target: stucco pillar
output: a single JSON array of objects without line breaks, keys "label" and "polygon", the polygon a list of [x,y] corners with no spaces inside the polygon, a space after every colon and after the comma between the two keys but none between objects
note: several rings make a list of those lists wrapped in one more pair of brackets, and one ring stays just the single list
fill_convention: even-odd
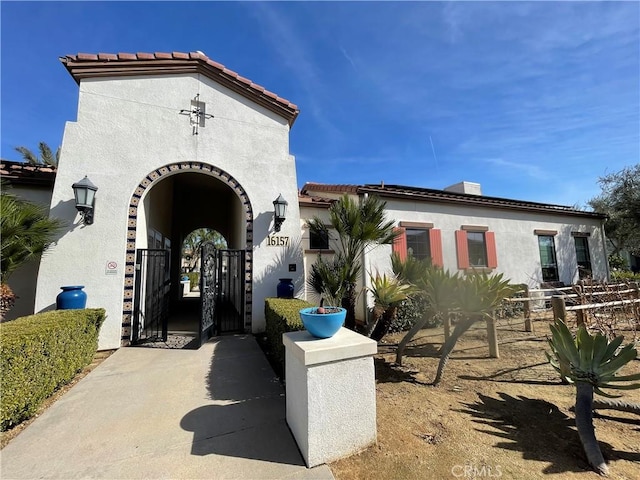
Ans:
[{"label": "stucco pillar", "polygon": [[373,356],[377,351],[377,342],[342,327],[335,336],[327,339],[316,339],[304,331],[283,334],[286,357],[286,415],[287,421],[308,467],[314,467],[358,452],[376,441],[376,394]]}]

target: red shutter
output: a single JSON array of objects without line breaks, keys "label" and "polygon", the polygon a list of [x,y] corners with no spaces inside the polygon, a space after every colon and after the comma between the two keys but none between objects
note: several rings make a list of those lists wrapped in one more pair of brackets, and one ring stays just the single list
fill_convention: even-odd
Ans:
[{"label": "red shutter", "polygon": [[497,255],[495,237],[495,233],[490,231],[485,232],[485,237],[487,252],[487,267],[494,269],[498,267],[497,259]]},{"label": "red shutter", "polygon": [[397,235],[393,242],[392,251],[398,254],[400,259],[403,261],[405,261],[407,257],[407,247],[406,230],[403,228],[395,228],[394,231]]},{"label": "red shutter", "polygon": [[465,230],[459,230],[455,232],[456,239],[457,253],[458,269],[468,269],[470,265],[468,251],[467,234]]},{"label": "red shutter", "polygon": [[444,267],[443,259],[443,255],[441,234],[441,230],[433,228],[429,230],[430,250],[432,265],[440,267]]}]

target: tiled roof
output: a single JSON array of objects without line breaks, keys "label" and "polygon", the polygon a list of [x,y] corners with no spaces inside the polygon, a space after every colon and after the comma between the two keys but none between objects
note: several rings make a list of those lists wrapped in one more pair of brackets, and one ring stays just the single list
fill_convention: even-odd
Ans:
[{"label": "tiled roof", "polygon": [[322,192],[331,193],[337,193],[341,194],[346,193],[357,194],[360,186],[356,185],[344,184],[324,184],[311,182],[307,182],[301,190],[301,194],[306,195],[310,191]]},{"label": "tiled roof", "polygon": [[298,202],[300,206],[326,208],[330,206],[335,200],[316,196],[311,196],[304,194],[300,193],[298,196]]},{"label": "tiled roof", "polygon": [[1,178],[13,184],[34,185],[53,186],[57,170],[55,167],[44,165],[31,165],[27,163],[0,159],[0,174]]},{"label": "tiled roof", "polygon": [[606,215],[601,213],[578,210],[572,207],[566,206],[478,195],[451,192],[443,190],[397,185],[376,184],[352,185],[306,183],[301,192],[302,196],[310,196],[308,191],[317,192],[344,193],[355,194],[373,194],[382,197],[438,203],[450,203],[462,205],[534,212],[558,215],[559,214],[605,219]]},{"label": "tiled roof", "polygon": [[78,84],[85,78],[173,74],[200,73],[256,103],[283,117],[292,125],[299,113],[298,107],[294,104],[209,58],[201,52],[184,53],[178,52],[167,53],[158,52],[154,53],[120,53],[116,54],[104,53],[93,54],[81,53],[59,57],[61,61]]},{"label": "tiled roof", "polygon": [[359,188],[359,192],[398,198],[407,198],[446,203],[455,203],[487,207],[533,211],[558,214],[566,214],[591,217],[606,218],[606,215],[594,212],[578,210],[572,207],[559,205],[509,199],[479,195],[450,192],[442,190],[396,185],[388,185],[368,184]]}]

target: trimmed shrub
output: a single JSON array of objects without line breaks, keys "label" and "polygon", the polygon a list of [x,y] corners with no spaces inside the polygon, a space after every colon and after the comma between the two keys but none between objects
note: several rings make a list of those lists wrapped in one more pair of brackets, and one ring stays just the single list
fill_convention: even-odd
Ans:
[{"label": "trimmed shrub", "polygon": [[199,286],[200,277],[200,273],[198,272],[189,272],[185,274],[189,277],[190,283],[190,291]]},{"label": "trimmed shrub", "polygon": [[299,310],[315,305],[300,299],[295,299],[267,298],[265,301],[265,311],[267,346],[275,364],[280,366],[281,372],[284,372],[285,353],[281,335],[288,332],[303,330],[304,328],[299,315]]},{"label": "trimmed shrub", "polygon": [[20,318],[0,325],[0,367],[2,374],[2,397],[0,401],[0,429],[4,431],[31,417],[37,410],[41,403],[61,386],[72,380],[76,373],[91,362],[97,349],[99,330],[105,318],[105,309],[86,309],[82,310],[57,310]]}]

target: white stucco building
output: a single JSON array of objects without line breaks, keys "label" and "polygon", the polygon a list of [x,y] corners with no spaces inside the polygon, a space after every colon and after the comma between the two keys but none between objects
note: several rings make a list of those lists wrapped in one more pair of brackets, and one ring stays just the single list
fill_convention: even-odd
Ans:
[{"label": "white stucco building", "polygon": [[[177,312],[183,306],[179,290],[181,242],[195,228],[212,228],[221,233],[237,256],[216,259],[213,287],[217,293],[217,311],[231,310],[236,319],[222,330],[258,332],[264,330],[264,298],[274,296],[278,278],[292,277],[298,296],[306,297],[304,276],[319,253],[330,254],[330,246],[309,238],[306,218],[325,215],[330,202],[345,193],[353,196],[378,195],[387,202],[387,212],[403,234],[394,246],[380,246],[365,254],[366,271],[389,270],[391,250],[429,257],[446,269],[466,271],[472,268],[504,273],[515,282],[536,285],[546,281],[571,283],[579,278],[578,267],[601,280],[608,276],[602,215],[556,206],[481,196],[478,184],[461,183],[444,190],[382,185],[332,185],[308,184],[299,192],[294,158],[289,151],[289,132],[299,112],[296,106],[199,53],[183,53],[71,55],[60,59],[79,86],[78,118],[65,126],[60,162],[52,193],[50,214],[68,224],[42,259],[38,276],[34,311],[52,308],[62,285],[84,285],[90,307],[105,307],[108,316],[99,336],[101,350],[128,344],[151,319],[151,310]],[[98,187],[93,224],[85,224],[75,208],[72,185],[86,176]],[[288,211],[279,231],[274,223],[274,200],[281,194],[288,202]],[[148,249],[162,252],[157,264],[150,261]]]}]

